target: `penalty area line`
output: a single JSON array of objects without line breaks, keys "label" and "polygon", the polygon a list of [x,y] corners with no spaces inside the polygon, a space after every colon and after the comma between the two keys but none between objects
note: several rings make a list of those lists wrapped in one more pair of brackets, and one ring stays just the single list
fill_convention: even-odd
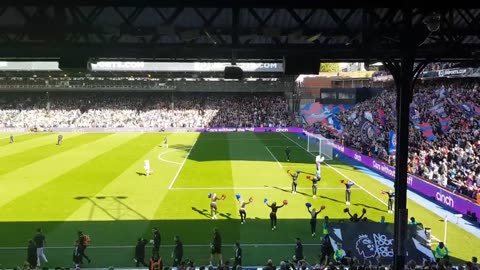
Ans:
[{"label": "penalty area line", "polygon": [[276,162],[281,169],[282,165],[281,164],[271,151],[269,150],[268,146],[265,146],[265,149],[269,152],[272,157]]},{"label": "penalty area line", "polygon": [[197,141],[197,139],[196,138],[192,145],[180,166],[175,175],[173,179],[168,188],[170,190],[171,190],[174,184],[185,164],[185,163],[194,147]]},{"label": "penalty area line", "polygon": [[[353,182],[361,189],[383,204],[383,205],[387,206],[387,203],[386,203],[381,199],[363,187],[348,177],[337,169],[332,166],[326,162],[324,161],[323,163],[343,177]],[[314,157],[315,157],[315,155],[293,140],[287,136],[283,133],[281,133],[284,137],[296,144],[300,147],[305,151]]]}]

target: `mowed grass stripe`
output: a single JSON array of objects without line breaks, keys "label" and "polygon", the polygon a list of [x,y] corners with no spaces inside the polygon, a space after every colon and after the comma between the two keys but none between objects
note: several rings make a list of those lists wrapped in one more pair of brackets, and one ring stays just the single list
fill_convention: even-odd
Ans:
[{"label": "mowed grass stripe", "polygon": [[[171,154],[167,158],[173,158],[181,162],[189,150],[181,149],[174,149],[179,145],[186,146],[191,145],[197,136],[196,134],[180,134],[175,136],[169,136],[169,141],[176,143],[167,149],[157,146],[158,142],[163,139],[163,135],[157,134],[151,134],[141,142],[153,146],[149,149],[139,158],[126,167],[124,171],[101,190],[99,190],[95,197],[87,198],[88,202],[69,216],[67,220],[71,221],[94,220],[141,220],[154,219],[158,208],[168,190],[169,183],[174,176],[180,165],[160,161],[158,158],[159,153],[167,153]],[[144,171],[143,165],[145,159],[149,160],[154,173],[148,177],[143,175]],[[95,208],[92,212],[92,204]],[[99,196],[106,198],[98,199]]]},{"label": "mowed grass stripe", "polygon": [[[9,173],[0,176],[0,183],[2,187],[0,190],[0,206],[3,206],[11,201],[23,196],[54,179],[62,175],[101,154],[123,143],[131,138],[135,137],[138,135],[106,134],[102,134],[102,138],[96,140],[71,150],[31,164]],[[28,217],[30,212],[19,214],[17,219],[14,215],[7,220],[13,221],[30,220]],[[50,194],[52,198],[58,193],[63,191],[54,189]],[[1,210],[0,212],[0,221],[6,220]],[[23,203],[29,203],[35,206],[35,202],[28,200]]]},{"label": "mowed grass stripe", "polygon": [[[133,137],[129,134],[125,134],[125,139],[122,144],[116,146],[116,147],[93,158],[81,165],[50,181],[46,184],[16,199],[0,209],[1,214],[8,219],[17,217],[23,220],[22,213],[31,212],[27,216],[34,220],[65,220],[73,212],[84,204],[89,202],[86,198],[94,196],[114,179],[120,175],[125,169],[151,149],[154,144],[150,138],[156,134],[147,134],[137,135]],[[57,201],[63,201],[62,207],[58,207]],[[35,202],[35,206],[27,202],[28,201]]]},{"label": "mowed grass stripe", "polygon": [[[30,134],[25,134],[25,136],[22,136],[17,139],[15,139],[15,143],[9,145],[8,141],[5,141],[5,144],[0,144],[0,157],[3,157],[19,153],[35,148],[46,145],[55,145],[57,141],[58,134],[52,133],[32,133]],[[80,133],[71,133],[66,136],[72,137],[80,135]],[[27,137],[29,140],[22,140],[23,137]]]},{"label": "mowed grass stripe", "polygon": [[88,133],[86,134],[65,134],[62,145],[56,145],[56,140],[49,140],[48,144],[39,146],[34,148],[27,149],[24,151],[13,155],[5,156],[0,158],[0,164],[3,164],[0,168],[0,175],[10,172],[27,165],[59,154],[81,146],[83,145],[107,136],[110,134],[94,133]]},{"label": "mowed grass stripe", "polygon": [[173,187],[193,187],[224,186],[232,186],[231,176],[232,178],[231,169],[229,147],[228,135],[225,133],[200,133],[196,143],[189,156]]},{"label": "mowed grass stripe", "polygon": [[[41,132],[43,133],[27,133],[13,134],[14,138],[14,144],[16,143],[20,143],[39,138],[46,136],[52,135],[52,133],[44,132],[46,133]],[[0,135],[0,147],[2,147],[5,145],[10,145],[10,134],[4,136]]]}]

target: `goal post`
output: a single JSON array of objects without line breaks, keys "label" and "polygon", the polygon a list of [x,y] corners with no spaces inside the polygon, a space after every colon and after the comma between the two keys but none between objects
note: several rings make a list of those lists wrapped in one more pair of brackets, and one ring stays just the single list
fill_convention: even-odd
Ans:
[{"label": "goal post", "polygon": [[306,150],[314,155],[318,158],[318,156],[322,157],[326,160],[332,160],[333,158],[333,146],[332,148],[333,141],[322,136],[318,134],[308,133],[306,131],[307,143],[307,148]]}]

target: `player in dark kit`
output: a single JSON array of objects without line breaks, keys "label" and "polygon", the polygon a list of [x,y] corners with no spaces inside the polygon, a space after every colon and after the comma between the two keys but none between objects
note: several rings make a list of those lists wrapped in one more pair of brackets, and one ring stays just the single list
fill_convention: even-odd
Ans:
[{"label": "player in dark kit", "polygon": [[387,194],[388,196],[388,212],[389,214],[393,213],[393,205],[395,197],[395,192],[394,192],[391,190],[387,191],[389,192],[385,191],[382,191],[382,194]]},{"label": "player in dark kit", "polygon": [[85,253],[86,248],[90,245],[90,240],[89,236],[84,234],[82,231],[78,231],[78,251],[80,255],[80,261],[81,265],[83,262],[83,258],[86,258],[89,264],[91,261],[90,259]]},{"label": "player in dark kit", "polygon": [[219,266],[222,265],[222,254],[221,249],[222,243],[221,236],[219,232],[218,228],[214,228],[213,233],[213,240],[211,244],[211,250],[210,261],[210,265],[212,265],[214,255],[216,254],[218,255],[219,265]]},{"label": "player in dark kit", "polygon": [[72,256],[72,260],[74,264],[75,268],[75,269],[79,269],[81,264],[82,264],[82,257],[81,248],[78,240],[76,240]]},{"label": "player in dark kit", "polygon": [[234,250],[235,257],[234,258],[234,264],[232,269],[235,270],[237,269],[237,267],[242,265],[242,249],[239,242],[236,242]]},{"label": "player in dark kit", "polygon": [[12,135],[11,134],[9,138],[10,140],[9,144],[10,142],[10,144],[14,143],[14,136]]},{"label": "player in dark kit", "polygon": [[290,157],[291,149],[287,146],[285,150],[286,157],[287,161],[290,161]]},{"label": "player in dark kit", "polygon": [[59,134],[61,135],[58,135],[57,145],[61,145],[63,140],[63,135]]},{"label": "player in dark kit", "polygon": [[341,183],[344,184],[346,189],[345,192],[346,205],[350,205],[351,191],[351,187],[355,185],[354,184],[352,181],[345,182],[345,180],[341,180]]},{"label": "player in dark kit", "polygon": [[154,227],[152,230],[153,235],[153,239],[149,241],[152,243],[153,243],[153,247],[152,251],[153,257],[158,258],[160,258],[160,254],[159,253],[161,241],[161,236],[159,231],[157,227]]},{"label": "player in dark kit", "polygon": [[277,217],[277,211],[280,207],[281,208],[286,205],[286,199],[284,202],[281,206],[277,206],[275,201],[270,205],[268,204],[268,200],[265,199],[264,202],[269,208],[271,208],[270,218],[271,224],[271,229],[274,230],[276,229]]},{"label": "player in dark kit", "polygon": [[321,211],[325,209],[325,206],[322,205],[319,211],[316,211],[315,207],[310,210],[311,204],[309,203],[306,204],[307,208],[307,209],[311,216],[310,223],[311,230],[312,236],[313,238],[316,234],[316,228],[317,220],[317,216]]},{"label": "player in dark kit", "polygon": [[36,269],[37,263],[37,248],[33,240],[29,240],[27,250],[27,262],[29,263],[30,267],[30,269]]},{"label": "player in dark kit", "polygon": [[166,136],[164,138],[164,147],[167,148],[168,148],[168,140]]},{"label": "player in dark kit", "polygon": [[145,247],[148,242],[148,241],[142,238],[138,238],[137,243],[135,247],[135,255],[134,260],[136,264],[136,268],[140,266],[140,264],[144,266],[145,267],[147,267],[147,265],[145,262]]},{"label": "player in dark kit", "polygon": [[292,194],[296,194],[296,190],[298,182],[298,177],[300,173],[300,171],[296,171],[295,173],[290,173],[290,170],[287,171],[287,172],[292,178]]},{"label": "player in dark kit", "polygon": [[172,253],[173,262],[173,266],[175,267],[179,266],[182,261],[183,255],[183,244],[180,239],[178,235],[174,237],[175,245],[174,249]]}]

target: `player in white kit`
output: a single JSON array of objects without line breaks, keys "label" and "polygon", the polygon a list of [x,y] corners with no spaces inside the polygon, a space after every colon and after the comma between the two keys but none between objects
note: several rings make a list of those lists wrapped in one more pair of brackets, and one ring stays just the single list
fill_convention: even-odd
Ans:
[{"label": "player in white kit", "polygon": [[154,172],[151,169],[149,160],[144,160],[144,167],[146,174],[147,177]]}]

